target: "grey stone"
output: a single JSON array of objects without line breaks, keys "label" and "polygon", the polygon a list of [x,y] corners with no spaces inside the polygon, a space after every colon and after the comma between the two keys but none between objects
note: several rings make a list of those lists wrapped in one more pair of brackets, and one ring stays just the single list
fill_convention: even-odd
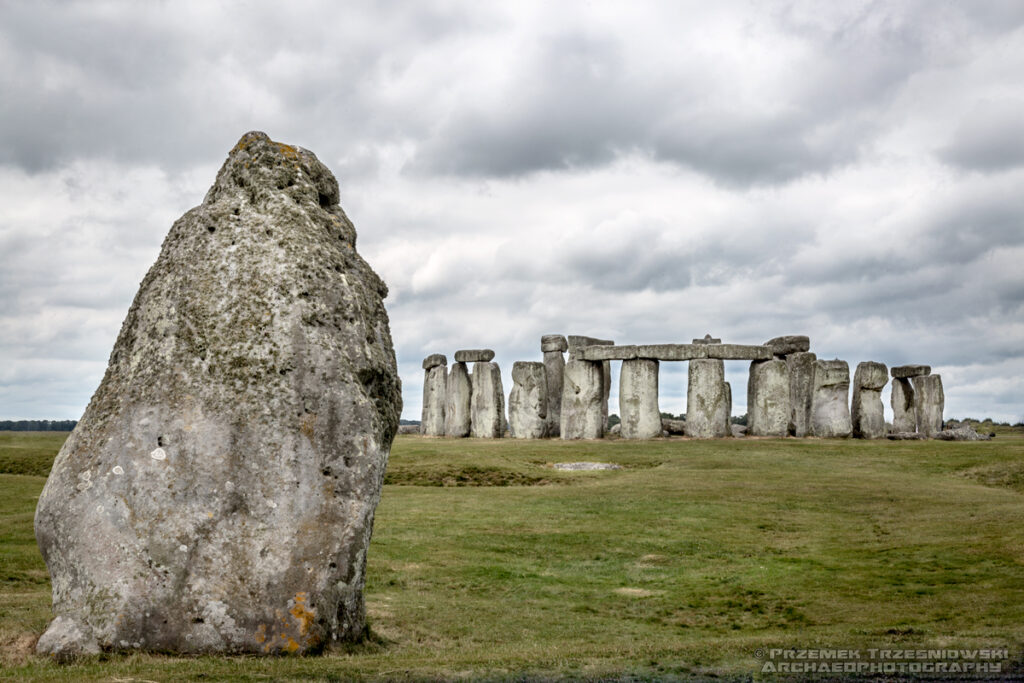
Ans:
[{"label": "grey stone", "polygon": [[888,380],[888,371],[886,366],[881,363],[868,361],[859,363],[854,374],[852,403],[851,408],[852,434],[855,438],[876,439],[884,437],[886,432],[881,392]]},{"label": "grey stone", "polygon": [[438,366],[447,366],[447,359],[445,355],[441,354],[432,354],[423,359],[422,368],[426,371]]},{"label": "grey stone", "polygon": [[897,433],[916,432],[917,426],[916,410],[914,406],[915,398],[914,391],[910,380],[905,378],[893,378],[891,390],[891,405],[893,413],[892,431]]},{"label": "grey stone", "polygon": [[626,439],[651,439],[661,435],[662,425],[658,402],[659,361],[647,359],[623,360],[620,373],[619,396],[619,404],[621,416],[621,436]]},{"label": "grey stone", "polygon": [[611,362],[606,360],[602,362],[602,400],[601,405],[603,429],[607,429],[608,425],[609,411],[609,402],[611,383]]},{"label": "grey stone", "polygon": [[468,437],[471,433],[472,411],[471,405],[472,387],[470,374],[466,362],[456,362],[451,367],[448,374],[446,387],[445,432],[446,436],[458,438]]},{"label": "grey stone", "polygon": [[551,466],[555,469],[570,471],[589,471],[612,470],[621,470],[622,466],[612,463],[586,462],[567,462],[565,463],[556,463]]},{"label": "grey stone", "polygon": [[708,358],[730,360],[769,360],[773,358],[773,354],[769,348],[765,346],[730,344],[709,344],[705,346]]},{"label": "grey stone", "polygon": [[752,436],[773,436],[778,437],[787,435],[791,416],[790,393],[790,380],[786,361],[778,359],[764,361],[755,361],[751,363],[748,384],[748,434]]},{"label": "grey stone", "polygon": [[763,344],[768,347],[775,356],[785,357],[795,353],[801,353],[809,351],[810,344],[809,337],[801,335],[787,335],[773,338]]},{"label": "grey stone", "polygon": [[419,435],[421,427],[417,424],[406,424],[402,425],[399,425],[397,434],[408,435],[413,435],[411,434]]},{"label": "grey stone", "polygon": [[849,368],[846,361],[837,360],[815,360],[814,379],[814,388],[812,399],[811,432],[814,436],[828,438],[848,438],[852,432],[852,427],[849,404]]},{"label": "grey stone", "polygon": [[689,362],[688,373],[686,428],[686,435],[693,438],[716,438],[729,435],[728,425],[730,399],[726,395],[726,384],[724,380],[724,364],[722,360],[712,359],[696,359]]},{"label": "grey stone", "polygon": [[547,436],[556,437],[560,435],[561,421],[561,407],[565,361],[561,351],[544,351],[543,358],[546,375],[546,385],[548,394],[547,413]]},{"label": "grey stone", "polygon": [[132,649],[177,653],[315,653],[333,640],[359,638],[366,632],[363,590],[366,555],[388,455],[401,413],[401,391],[384,304],[387,288],[355,250],[355,229],[338,204],[338,185],[330,171],[310,152],[252,132],[235,146],[202,203],[174,223],[128,312],[101,383],[79,423],[58,454],[36,508],[35,535],[52,580],[54,620],[38,642],[37,651],[46,654]]},{"label": "grey stone", "polygon": [[670,435],[677,435],[681,436],[686,434],[686,420],[667,418],[662,418],[662,429],[665,434]]},{"label": "grey stone", "polygon": [[913,385],[915,398],[915,414],[917,431],[926,437],[931,437],[942,429],[944,402],[944,394],[940,375],[930,375],[918,375],[911,379]]},{"label": "grey stone", "polygon": [[513,364],[512,372],[513,386],[509,396],[508,419],[511,436],[522,439],[537,439],[545,437],[547,433],[547,388],[545,366],[540,362],[530,362],[518,361]]},{"label": "grey stone", "polygon": [[731,430],[732,436],[736,438],[740,438],[746,436],[748,429],[746,425],[731,424]]},{"label": "grey stone", "polygon": [[944,429],[933,434],[933,438],[938,440],[955,441],[984,441],[991,440],[991,436],[987,434],[980,434],[971,427],[967,425],[962,426],[954,429]]},{"label": "grey stone", "polygon": [[565,366],[561,413],[560,437],[564,440],[587,439],[598,439],[603,436],[604,420],[601,407],[603,395],[603,369],[601,363],[581,360],[570,360]]},{"label": "grey stone", "polygon": [[790,393],[791,413],[789,429],[790,434],[797,437],[806,437],[810,432],[812,400],[814,389],[814,369],[817,358],[815,354],[810,352],[797,352],[785,356],[790,379]]},{"label": "grey stone", "polygon": [[504,413],[504,395],[499,364],[485,361],[476,361],[471,376],[471,436],[478,438],[501,438],[505,432],[506,424]]},{"label": "grey stone", "polygon": [[727,438],[732,435],[731,427],[732,425],[731,417],[732,411],[732,395],[731,384],[727,382],[724,382],[724,393],[726,400],[725,422],[724,429],[724,434]]},{"label": "grey stone", "polygon": [[577,350],[576,357],[582,360],[596,361],[627,360],[638,358],[637,347],[634,345],[594,345],[583,347]]},{"label": "grey stone", "polygon": [[617,423],[610,427],[607,433],[611,435],[615,435],[617,436],[621,434],[621,423]]},{"label": "grey stone", "polygon": [[897,432],[893,432],[887,435],[887,439],[892,440],[922,440],[926,438],[925,436],[916,432],[906,431],[901,431]]},{"label": "grey stone", "polygon": [[543,335],[541,339],[541,350],[546,353],[552,351],[563,352],[568,350],[568,342],[565,336],[553,334],[551,335]]},{"label": "grey stone", "polygon": [[713,338],[710,334],[706,334],[704,338],[697,339],[693,339],[692,342],[694,344],[721,344],[721,338]]},{"label": "grey stone", "polygon": [[421,418],[421,434],[425,436],[445,436],[445,423],[447,372],[446,366],[438,364],[425,371]]},{"label": "grey stone", "polygon": [[891,374],[894,379],[907,379],[919,376],[925,376],[931,374],[931,368],[927,365],[904,365],[891,368]]},{"label": "grey stone", "polygon": [[602,345],[614,345],[614,341],[600,339],[592,337],[579,335],[569,335],[567,339],[567,348],[569,355],[569,360],[577,359],[577,354],[579,350],[587,346]]},{"label": "grey stone", "polygon": [[701,344],[657,344],[653,345],[636,345],[636,357],[652,359],[663,361],[687,361],[707,357],[706,345]]},{"label": "grey stone", "polygon": [[495,352],[490,349],[468,349],[456,351],[454,357],[456,362],[490,362],[495,357]]}]

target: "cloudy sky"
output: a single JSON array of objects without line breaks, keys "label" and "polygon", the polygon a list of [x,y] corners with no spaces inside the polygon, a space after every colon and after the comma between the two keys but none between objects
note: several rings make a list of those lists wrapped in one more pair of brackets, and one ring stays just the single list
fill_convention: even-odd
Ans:
[{"label": "cloudy sky", "polygon": [[[26,2],[0,1],[0,419],[78,418],[98,384],[126,310],[173,220],[198,203],[240,135],[254,129],[313,151],[339,176],[342,204],[359,231],[359,250],[390,286],[388,309],[403,381],[406,419],[420,416],[423,356],[476,347],[495,348],[508,391],[513,360],[539,360],[542,333],[585,334],[628,343],[684,342],[709,332],[731,343],[759,343],[781,334],[807,334],[820,358],[930,364],[944,377],[947,416],[1024,418],[1024,2],[600,2]],[[685,364],[662,364],[661,409],[675,413],[685,409]],[[738,414],[745,411],[746,363],[726,363]]]}]

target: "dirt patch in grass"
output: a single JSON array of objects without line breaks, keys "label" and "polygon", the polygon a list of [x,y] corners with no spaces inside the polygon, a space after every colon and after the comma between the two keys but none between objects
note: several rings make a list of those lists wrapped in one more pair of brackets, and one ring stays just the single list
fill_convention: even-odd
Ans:
[{"label": "dirt patch in grass", "polygon": [[504,469],[469,466],[455,467],[405,468],[386,472],[384,484],[389,485],[456,487],[465,486],[536,486],[557,483],[553,479],[539,475],[533,475]]},{"label": "dirt patch in grass", "polygon": [[1016,461],[994,463],[970,468],[959,472],[960,475],[976,481],[986,486],[1008,488],[1018,492],[1024,493],[1024,462]]}]

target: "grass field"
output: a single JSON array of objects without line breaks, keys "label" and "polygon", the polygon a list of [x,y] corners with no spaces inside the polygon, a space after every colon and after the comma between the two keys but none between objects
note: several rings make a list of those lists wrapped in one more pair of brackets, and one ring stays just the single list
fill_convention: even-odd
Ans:
[{"label": "grass field", "polygon": [[[523,441],[439,440],[402,436],[395,443],[370,551],[366,595],[372,640],[321,657],[199,658],[114,654],[61,667],[29,653],[50,618],[49,583],[31,531],[34,503],[63,435],[0,433],[0,648],[1,676],[49,680],[249,680],[358,678],[677,677],[763,678],[755,650],[774,647],[831,648],[1009,648],[1007,668],[1020,667],[1024,628],[1024,437],[1017,433],[978,443],[790,440]],[[620,471],[559,472],[547,463],[578,460],[618,462]]]}]

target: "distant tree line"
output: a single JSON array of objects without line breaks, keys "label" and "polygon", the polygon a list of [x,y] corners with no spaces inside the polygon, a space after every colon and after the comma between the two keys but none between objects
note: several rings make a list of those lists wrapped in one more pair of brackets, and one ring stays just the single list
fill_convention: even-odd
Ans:
[{"label": "distant tree line", "polygon": [[8,420],[0,420],[0,431],[72,431],[77,423],[77,420],[20,420],[16,421]]}]

